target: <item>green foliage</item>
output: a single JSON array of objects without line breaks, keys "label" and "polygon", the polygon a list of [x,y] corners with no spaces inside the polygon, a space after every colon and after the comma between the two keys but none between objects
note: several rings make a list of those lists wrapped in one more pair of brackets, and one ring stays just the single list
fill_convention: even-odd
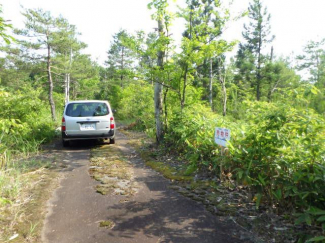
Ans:
[{"label": "green foliage", "polygon": [[[104,80],[99,82],[99,92],[95,95],[96,99],[107,100],[109,101],[112,108],[113,109],[119,110],[121,97],[122,88],[117,84],[115,84],[106,80]],[[118,115],[118,112],[115,114]]]},{"label": "green foliage", "polygon": [[270,59],[272,63],[272,52],[271,57],[269,57],[261,52],[267,43],[273,42],[274,36],[270,36],[271,32],[270,19],[270,14],[268,14],[266,7],[264,8],[261,0],[253,0],[249,7],[249,14],[250,22],[248,25],[244,24],[244,32],[242,33],[246,43],[241,43],[238,50],[236,63],[239,73],[239,78],[249,86],[254,88],[256,95],[256,100],[260,100],[262,96],[261,90],[264,85],[263,78],[261,71],[262,68]]},{"label": "green foliage", "polygon": [[2,6],[0,3],[0,37],[4,40],[6,44],[10,44],[11,42],[15,40],[13,37],[8,34],[7,33],[8,29],[12,28],[12,25],[7,23],[7,22],[2,16]]},{"label": "green foliage", "polygon": [[197,103],[187,107],[180,111],[175,113],[174,117],[170,120],[169,127],[169,132],[166,136],[166,143],[188,158],[192,165],[195,164],[199,167],[206,167],[218,170],[221,162],[222,158],[218,156],[220,149],[214,144],[214,127],[230,127],[235,129],[234,124],[223,116],[212,113],[204,104]]},{"label": "green foliage", "polygon": [[[325,202],[325,164],[324,160],[325,156],[324,142],[325,132],[325,122],[322,117],[309,110],[291,108],[285,105],[259,102],[245,102],[245,116],[239,121],[233,121],[212,113],[208,108],[201,104],[193,105],[176,114],[170,121],[169,132],[166,136],[166,143],[188,158],[191,167],[205,168],[216,171],[219,175],[221,167],[225,174],[231,172],[238,183],[250,186],[255,193],[255,198],[257,207],[262,203],[276,206],[281,210],[297,210],[301,212],[311,207],[324,208]],[[220,149],[213,141],[214,127],[228,127],[231,131],[231,140],[224,158],[220,157]],[[300,216],[300,221],[307,220],[316,224],[322,224],[323,217],[313,217],[313,212]]]},{"label": "green foliage", "polygon": [[[45,141],[48,141],[53,138],[55,134],[54,130],[55,126],[51,120],[48,105],[39,99],[40,94],[40,90],[34,90],[29,87],[23,87],[20,92],[16,92],[15,94],[10,93],[3,90],[0,91],[0,134],[2,159],[11,153],[27,153],[37,150],[39,144]],[[2,166],[8,161],[3,161]]]},{"label": "green foliage", "polygon": [[142,82],[138,80],[136,84],[131,84],[125,88],[121,92],[121,99],[119,104],[119,108],[117,113],[120,119],[131,120],[136,121],[137,125],[143,130],[152,130],[154,126],[154,117],[153,98],[152,100],[153,94],[153,87],[142,81]]},{"label": "green foliage", "polygon": [[121,30],[113,36],[113,40],[111,43],[110,48],[108,52],[108,60],[105,62],[108,66],[107,70],[107,74],[108,78],[114,80],[119,81],[121,86],[126,85],[129,80],[133,75],[133,66],[135,54],[132,49],[135,43],[132,41],[136,40],[125,30]]},{"label": "green foliage", "polygon": [[[185,30],[180,46],[176,47],[169,29],[174,15],[168,11],[169,0],[152,0],[148,6],[156,11],[153,17],[159,24],[158,32],[147,35],[142,31],[132,34],[123,29],[114,35],[108,53],[107,68],[100,67],[91,61],[90,56],[79,53],[87,46],[75,38],[78,34],[75,27],[62,18],[53,18],[50,13],[39,10],[27,10],[23,13],[27,20],[26,30],[17,32],[23,35],[35,36],[36,41],[26,42],[17,48],[2,48],[8,55],[0,60],[0,83],[7,88],[0,91],[0,167],[4,165],[11,153],[28,153],[35,150],[42,141],[50,140],[54,135],[54,125],[50,118],[46,84],[46,56],[35,50],[50,47],[54,90],[53,97],[55,104],[62,108],[64,101],[62,85],[70,76],[72,99],[100,99],[109,100],[118,118],[134,122],[136,128],[155,135],[154,98],[154,85],[156,81],[162,88],[158,98],[163,100],[159,110],[165,133],[165,144],[186,158],[189,162],[184,173],[189,176],[200,169],[207,170],[218,175],[227,175],[239,184],[248,186],[253,193],[256,207],[266,204],[283,211],[296,212],[296,223],[322,227],[325,231],[325,150],[324,146],[325,130],[324,67],[324,42],[311,42],[306,46],[304,55],[299,57],[299,69],[310,73],[310,82],[302,82],[288,61],[276,58],[263,52],[265,45],[274,39],[270,34],[269,15],[260,0],[253,0],[249,8],[250,23],[246,26],[243,34],[246,43],[241,43],[236,59],[227,66],[225,53],[234,48],[236,42],[227,42],[222,38],[223,31],[231,18],[229,9],[221,1],[203,0],[188,0],[178,16],[185,20]],[[213,142],[215,127],[228,127],[231,131],[231,141],[221,157],[221,148]],[[0,16],[0,36],[10,41],[5,34],[9,26]],[[323,235],[305,238],[309,242],[325,241]],[[226,100],[228,100],[227,117],[220,115]],[[212,97],[214,112],[203,102]],[[167,171],[163,164],[158,163],[160,171]],[[0,204],[10,203],[0,197]],[[256,99],[262,102],[248,102]],[[0,187],[5,184],[0,180]]]},{"label": "green foliage", "polygon": [[310,111],[291,108],[281,104],[273,105],[265,103],[249,103],[251,109],[247,110],[247,125],[242,136],[230,151],[233,156],[233,161],[237,179],[254,187],[257,193],[262,193],[269,203],[292,209],[296,208],[305,209],[310,205],[323,207],[325,202],[325,190],[324,177],[325,173],[324,162],[325,151],[323,147],[325,130],[324,123],[324,119]]},{"label": "green foliage", "polygon": [[305,47],[304,48],[304,54],[302,55],[297,56],[298,66],[297,64],[297,69],[299,70],[303,70],[308,71],[310,75],[308,81],[312,83],[314,83],[320,86],[323,86],[325,81],[325,50],[324,52],[325,39],[318,41],[309,41]]}]

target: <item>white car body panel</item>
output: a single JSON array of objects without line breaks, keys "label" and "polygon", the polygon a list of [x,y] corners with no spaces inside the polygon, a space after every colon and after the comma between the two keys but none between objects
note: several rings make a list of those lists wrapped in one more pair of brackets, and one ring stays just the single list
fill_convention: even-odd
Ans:
[{"label": "white car body panel", "polygon": [[88,139],[107,138],[113,139],[115,135],[115,123],[112,111],[110,106],[107,101],[97,100],[83,100],[81,101],[72,101],[67,103],[65,107],[63,115],[62,132],[62,137],[63,141]]}]

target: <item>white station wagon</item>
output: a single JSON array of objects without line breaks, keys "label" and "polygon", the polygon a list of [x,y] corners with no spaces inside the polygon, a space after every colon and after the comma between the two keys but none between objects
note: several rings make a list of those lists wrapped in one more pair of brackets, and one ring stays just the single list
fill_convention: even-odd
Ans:
[{"label": "white station wagon", "polygon": [[97,139],[110,139],[110,144],[115,144],[115,122],[111,108],[107,101],[95,100],[82,100],[80,101],[71,101],[66,104],[63,115],[62,120],[62,125],[61,129],[62,133],[62,143],[64,147],[69,146],[69,141],[74,140]]}]

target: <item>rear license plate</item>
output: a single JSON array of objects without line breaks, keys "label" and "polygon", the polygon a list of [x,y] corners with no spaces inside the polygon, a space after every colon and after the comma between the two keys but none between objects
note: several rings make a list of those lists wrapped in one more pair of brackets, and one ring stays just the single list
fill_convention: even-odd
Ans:
[{"label": "rear license plate", "polygon": [[80,129],[81,130],[96,130],[96,125],[94,124],[81,124]]}]

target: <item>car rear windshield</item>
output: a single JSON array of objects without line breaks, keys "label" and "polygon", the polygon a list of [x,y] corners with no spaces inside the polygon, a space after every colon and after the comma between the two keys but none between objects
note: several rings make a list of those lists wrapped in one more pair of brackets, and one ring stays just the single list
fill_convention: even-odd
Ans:
[{"label": "car rear windshield", "polygon": [[107,104],[98,102],[89,102],[87,103],[74,103],[68,104],[67,108],[66,109],[66,114],[67,116],[76,117],[80,117],[99,116],[104,116],[109,114],[109,110]]}]

